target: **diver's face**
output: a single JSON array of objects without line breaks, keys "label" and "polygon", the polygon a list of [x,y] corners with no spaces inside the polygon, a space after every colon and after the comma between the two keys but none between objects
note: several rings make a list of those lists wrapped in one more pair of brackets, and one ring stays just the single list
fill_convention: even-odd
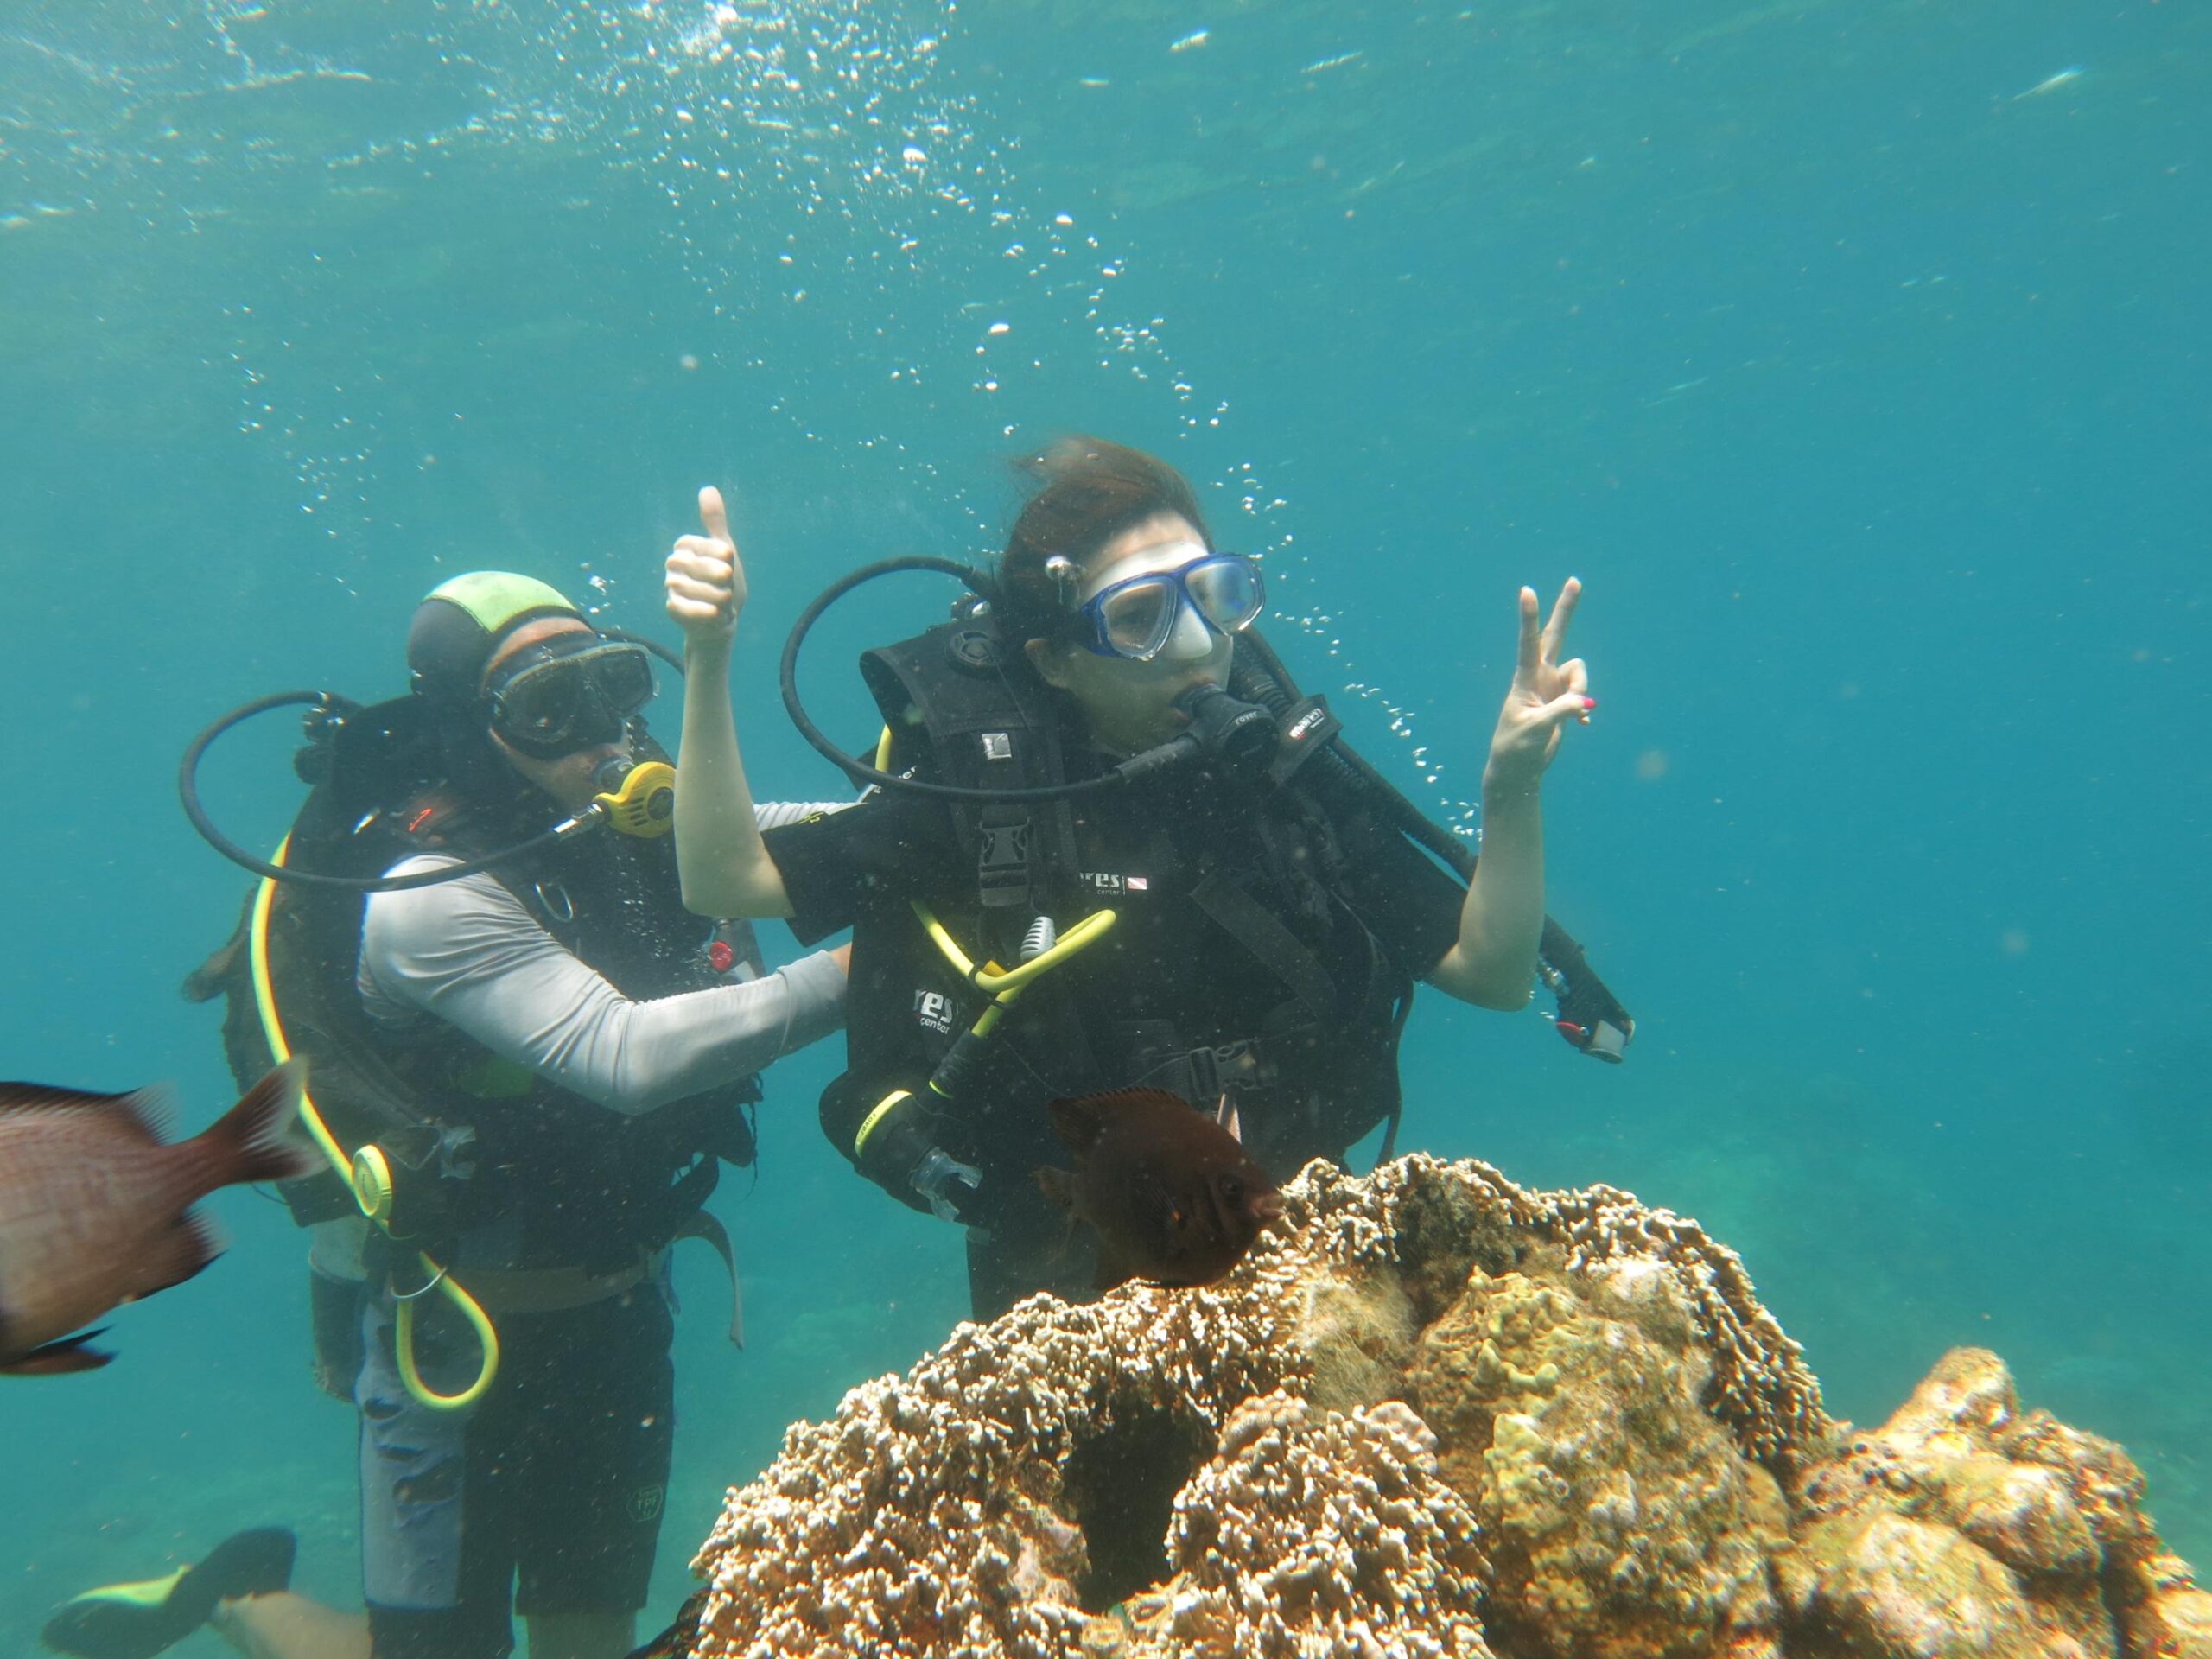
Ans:
[{"label": "diver's face", "polygon": [[[1148,662],[1098,654],[1082,641],[1028,640],[1026,651],[1041,678],[1072,696],[1083,712],[1092,740],[1109,751],[1132,754],[1170,741],[1189,723],[1173,705],[1177,697],[1197,684],[1225,685],[1234,649],[1231,637],[1210,626],[1184,603],[1166,645]],[[1086,565],[1077,602],[1084,605],[1110,586],[1140,576],[1179,569],[1210,556],[1198,530],[1179,513],[1165,513],[1130,527],[1109,540]]]},{"label": "diver's face", "polygon": [[[608,760],[628,753],[628,734],[617,742],[594,745],[554,759],[536,758],[516,750],[494,731],[490,734],[493,743],[516,772],[567,810],[580,810],[591,804],[598,791],[594,780],[598,769]],[[573,617],[545,617],[525,624],[503,641],[486,664],[483,683],[487,686],[499,668],[520,652],[543,640],[570,633],[591,632],[588,625]]]}]

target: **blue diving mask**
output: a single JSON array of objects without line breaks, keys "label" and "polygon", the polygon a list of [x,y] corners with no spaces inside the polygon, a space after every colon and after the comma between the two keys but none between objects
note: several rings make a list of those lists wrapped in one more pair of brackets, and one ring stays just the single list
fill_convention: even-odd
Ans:
[{"label": "blue diving mask", "polygon": [[1168,645],[1186,607],[1211,632],[1232,635],[1249,626],[1264,607],[1264,588],[1259,566],[1248,556],[1214,553],[1173,569],[1148,573],[1114,583],[1100,590],[1075,612],[1069,626],[1095,654],[1150,663]]}]

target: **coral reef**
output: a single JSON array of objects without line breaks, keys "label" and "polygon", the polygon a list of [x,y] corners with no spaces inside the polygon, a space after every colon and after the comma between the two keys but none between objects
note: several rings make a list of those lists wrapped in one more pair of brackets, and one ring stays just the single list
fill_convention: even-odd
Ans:
[{"label": "coral reef", "polygon": [[1474,1518],[1463,1497],[1439,1477],[1437,1438],[1414,1413],[1396,1401],[1343,1413],[1317,1413],[1307,1402],[1280,1390],[1239,1406],[1224,1430],[1217,1453],[1176,1497],[1167,1548],[1177,1570],[1173,1593],[1150,1592],[1130,1611],[1132,1621],[1149,1624],[1165,1650],[1220,1659],[1251,1653],[1395,1653],[1414,1659],[1489,1659],[1478,1605],[1485,1573]]},{"label": "coral reef", "polygon": [[1769,1651],[1779,1611],[1767,1564],[1788,1538],[1783,1496],[1771,1473],[1746,1459],[1700,1402],[1709,1379],[1704,1349],[1665,1276],[1615,1257],[1571,1290],[1516,1272],[1495,1277],[1474,1268],[1461,1298],[1424,1333],[1409,1378],[1409,1396],[1449,1449],[1443,1465],[1453,1486],[1474,1496],[1493,1566],[1487,1607],[1499,1643],[1517,1653],[1625,1658],[1692,1653]]},{"label": "coral reef", "polygon": [[1531,1192],[1483,1165],[1412,1156],[1359,1179],[1316,1163],[1286,1190],[1288,1218],[1224,1283],[1193,1292],[1128,1286],[1088,1306],[1035,1296],[988,1325],[965,1325],[910,1372],[854,1389],[829,1422],[793,1426],[772,1467],[731,1498],[694,1565],[709,1584],[664,1650],[709,1659],[789,1656],[1346,1659],[2212,1659],[2212,1603],[2162,1546],[2142,1504],[2142,1478],[2118,1447],[2020,1408],[1993,1355],[1955,1352],[1882,1429],[1856,1435],[1823,1412],[1817,1382],[1730,1252],[1689,1223],[1610,1188]]},{"label": "coral reef", "polygon": [[2035,1411],[2022,1413],[2010,1376],[1993,1353],[1966,1348],[1948,1354],[1888,1422],[1799,1472],[1791,1494],[1797,1547],[1778,1563],[1778,1576],[1808,1655],[1984,1655],[2024,1659],[2108,1659],[2113,1655],[2212,1656],[2212,1596],[2195,1587],[2185,1566],[2164,1551],[2143,1508],[2144,1480],[2120,1447]]}]

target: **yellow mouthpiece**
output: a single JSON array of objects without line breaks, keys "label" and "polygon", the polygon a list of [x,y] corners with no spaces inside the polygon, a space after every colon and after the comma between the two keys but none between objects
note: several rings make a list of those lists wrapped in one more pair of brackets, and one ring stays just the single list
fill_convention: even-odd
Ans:
[{"label": "yellow mouthpiece", "polygon": [[603,812],[610,827],[621,835],[650,839],[667,834],[672,830],[676,776],[675,769],[664,761],[646,761],[637,766],[626,775],[617,792],[597,794],[594,804]]}]

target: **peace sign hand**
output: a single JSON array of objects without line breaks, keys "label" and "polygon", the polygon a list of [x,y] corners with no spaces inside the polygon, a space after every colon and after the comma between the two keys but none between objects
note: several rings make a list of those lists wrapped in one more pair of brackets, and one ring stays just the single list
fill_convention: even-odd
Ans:
[{"label": "peace sign hand", "polygon": [[729,531],[723,499],[718,489],[709,486],[699,492],[698,501],[702,534],[679,537],[666,563],[666,610],[692,647],[728,646],[747,594],[745,573]]},{"label": "peace sign hand", "polygon": [[1520,632],[1517,667],[1493,735],[1485,777],[1485,788],[1530,788],[1537,783],[1558,749],[1564,727],[1573,720],[1586,725],[1596,701],[1586,694],[1587,666],[1579,658],[1559,662],[1558,656],[1582,588],[1579,580],[1571,578],[1565,583],[1548,623],[1538,630],[1538,595],[1526,586],[1518,592]]}]

